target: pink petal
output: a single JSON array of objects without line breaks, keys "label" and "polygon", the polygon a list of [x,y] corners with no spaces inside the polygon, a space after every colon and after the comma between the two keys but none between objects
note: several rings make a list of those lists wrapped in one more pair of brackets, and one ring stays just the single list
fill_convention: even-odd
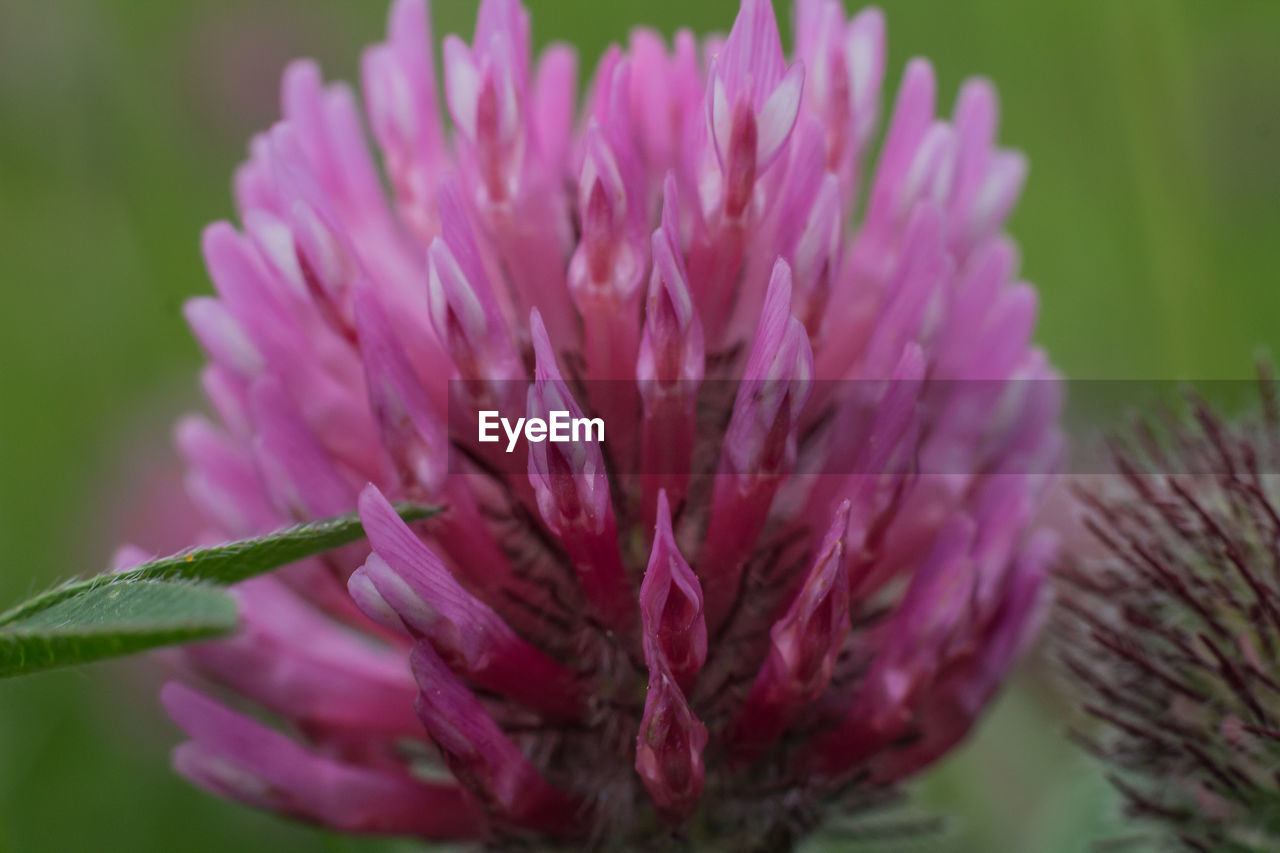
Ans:
[{"label": "pink petal", "polygon": [[518,636],[491,608],[471,595],[453,577],[445,565],[400,518],[379,491],[371,485],[362,492],[359,502],[360,515],[374,552],[353,575],[349,587],[358,604],[373,620],[386,621],[392,614],[416,635],[428,637],[439,652],[474,682],[538,710],[561,716],[577,716],[581,709],[581,691],[572,672]]},{"label": "pink petal", "polygon": [[579,805],[573,798],[548,783],[501,730],[479,701],[457,678],[427,643],[418,643],[409,659],[420,689],[417,713],[457,778],[496,816],[516,825],[560,836],[575,834]]},{"label": "pink petal", "polygon": [[287,516],[302,518],[323,518],[348,512],[354,501],[354,489],[336,468],[332,459],[300,414],[290,394],[283,384],[272,378],[262,378],[254,384],[252,392],[252,410],[258,434],[254,450],[258,468],[278,509]]},{"label": "pink petal", "polygon": [[656,666],[655,656],[660,655],[683,690],[688,690],[705,662],[707,654],[707,631],[700,583],[676,546],[666,494],[660,492],[657,501],[654,541],[640,594],[640,601],[645,642],[645,653],[651,669]]},{"label": "pink petal", "polygon": [[263,357],[239,323],[233,318],[222,301],[211,297],[197,297],[188,300],[183,307],[184,316],[196,337],[211,359],[242,377],[256,376],[262,371],[264,364]]},{"label": "pink petal", "polygon": [[445,38],[443,47],[446,100],[455,125],[468,140],[474,140],[476,136],[476,109],[481,83],[479,71],[466,44],[458,37],[450,35]]},{"label": "pink petal", "polygon": [[735,97],[744,93],[753,109],[760,109],[767,95],[775,89],[784,72],[784,57],[775,14],[770,0],[742,0],[740,9],[721,54],[720,67],[730,92]]},{"label": "pink petal", "polygon": [[176,770],[198,785],[257,807],[286,812],[300,818],[350,832],[385,834],[411,834],[440,840],[478,838],[483,833],[483,818],[468,796],[455,786],[425,784],[398,773],[370,769],[319,756],[284,736],[173,681],[160,692],[166,711],[194,740],[177,748],[173,757]]},{"label": "pink petal", "polygon": [[445,426],[433,409],[425,390],[418,381],[382,310],[369,289],[359,288],[355,300],[355,316],[371,409],[378,423],[383,442],[400,472],[411,472],[417,484],[427,496],[439,496],[447,473],[448,449]]},{"label": "pink petal", "polygon": [[799,113],[804,83],[804,68],[802,63],[797,62],[789,70],[769,96],[761,108],[757,119],[758,135],[756,162],[758,171],[763,172],[776,158],[789,138]]},{"label": "pink petal", "polygon": [[674,677],[659,660],[651,665],[644,709],[637,741],[635,767],[649,795],[661,815],[670,823],[681,823],[693,812],[701,795],[705,779],[705,769],[702,754],[708,739],[706,728],[694,715]]}]

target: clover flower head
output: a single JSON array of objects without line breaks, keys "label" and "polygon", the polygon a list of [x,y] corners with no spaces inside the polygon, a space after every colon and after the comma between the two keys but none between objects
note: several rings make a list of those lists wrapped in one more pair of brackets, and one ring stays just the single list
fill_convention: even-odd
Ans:
[{"label": "clover flower head", "polygon": [[1280,751],[1280,702],[1274,660],[1280,637],[1280,486],[1274,473],[1280,460],[1280,423],[1273,380],[1263,377],[1261,411],[1230,422],[1196,396],[1190,397],[1191,420],[1139,424],[1115,453],[1116,473],[1078,487],[1078,506],[1094,545],[1064,563],[1054,634],[1056,654],[1091,726],[1082,726],[1075,739],[1111,767],[1109,777],[1127,802],[1129,812],[1157,829],[1165,842],[1194,850],[1268,850],[1280,843],[1280,833],[1272,817],[1280,786],[1275,770]]},{"label": "clover flower head", "polygon": [[[997,99],[985,80],[965,83],[951,120],[936,117],[934,73],[922,59],[909,63],[875,168],[868,167],[885,67],[884,17],[873,8],[849,18],[834,0],[798,0],[794,54],[786,57],[770,2],[745,0],[727,38],[638,31],[600,57],[578,111],[576,53],[558,43],[533,56],[528,12],[515,0],[482,0],[473,39],[444,38],[440,81],[424,0],[395,0],[386,41],[365,51],[362,100],[303,61],[284,73],[282,121],[255,139],[234,183],[240,224],[209,227],[203,252],[218,295],[190,301],[185,314],[210,360],[202,378],[218,422],[192,417],[177,430],[191,494],[215,540],[358,509],[369,540],[237,586],[244,626],[235,638],[183,650],[187,682],[165,688],[164,705],[191,739],[174,753],[178,771],[217,794],[341,830],[487,842],[632,848],[681,838],[721,850],[788,846],[831,815],[868,806],[963,739],[1035,628],[1053,542],[1033,522],[1060,448],[1057,383],[1045,357],[1031,346],[1035,291],[1016,280],[1016,251],[1002,229],[1026,176],[1022,156],[996,147]],[[530,442],[515,451],[477,439],[480,412],[598,416],[609,429],[605,442]],[[406,525],[389,500],[438,502],[441,516]],[[276,727],[207,696],[211,690],[268,713]]]}]

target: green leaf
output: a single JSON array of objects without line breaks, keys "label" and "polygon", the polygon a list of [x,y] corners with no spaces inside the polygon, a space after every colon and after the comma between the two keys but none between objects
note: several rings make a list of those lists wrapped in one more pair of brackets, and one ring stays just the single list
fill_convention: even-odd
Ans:
[{"label": "green leaf", "polygon": [[[146,581],[164,581],[181,580],[230,585],[361,539],[365,533],[355,512],[325,520],[297,525],[263,536],[206,548],[195,549],[149,562],[127,571],[102,575],[62,585],[39,595],[0,615],[0,627],[8,626],[67,600],[98,589]],[[416,521],[442,512],[441,507],[401,502],[394,507],[405,521]]]},{"label": "green leaf", "polygon": [[[362,539],[365,533],[357,515],[352,513],[322,521],[297,525],[264,536],[188,551],[149,562],[129,570],[71,582],[32,598],[0,615],[0,678],[125,655],[160,647],[220,636],[235,630],[238,616],[234,599],[217,589]],[[443,511],[440,507],[398,503],[395,510],[407,521],[421,520]]]},{"label": "green leaf", "polygon": [[237,625],[236,601],[217,588],[181,583],[145,580],[97,587],[61,601],[0,628],[0,677],[8,677],[129,654],[163,646],[210,638],[231,632]]}]

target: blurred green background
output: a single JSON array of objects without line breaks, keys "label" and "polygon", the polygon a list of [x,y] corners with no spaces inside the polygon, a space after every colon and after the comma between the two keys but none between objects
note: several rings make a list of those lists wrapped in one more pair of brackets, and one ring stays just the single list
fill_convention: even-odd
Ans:
[{"label": "blurred green background", "polygon": [[[185,296],[208,290],[196,243],[203,224],[230,214],[229,177],[250,133],[274,120],[277,75],[291,56],[317,56],[330,77],[354,79],[360,47],[381,37],[385,0],[0,0],[0,602],[5,604],[60,577],[104,566],[146,476],[168,450],[168,424],[180,409],[193,403],[197,353],[178,312]],[[888,0],[891,85],[913,54],[933,58],[947,102],[968,74],[990,75],[1003,95],[1002,140],[1029,153],[1032,178],[1011,228],[1024,250],[1024,271],[1043,294],[1040,338],[1071,377],[1247,377],[1256,345],[1280,342],[1280,6],[1275,0],[1072,0]],[[166,751],[177,736],[154,708],[146,667],[118,664],[0,684],[0,851],[370,850],[389,846],[338,840],[205,797],[168,774]],[[1088,838],[1113,830],[1114,803],[1095,771],[1063,745],[1062,697],[1044,663],[1033,657],[971,743],[923,784],[924,802],[959,815],[952,834],[917,849],[1057,851],[1083,849]],[[532,0],[536,40],[570,40],[589,58],[635,23],[727,30],[734,0]],[[437,32],[469,32],[475,3],[437,0]]]}]

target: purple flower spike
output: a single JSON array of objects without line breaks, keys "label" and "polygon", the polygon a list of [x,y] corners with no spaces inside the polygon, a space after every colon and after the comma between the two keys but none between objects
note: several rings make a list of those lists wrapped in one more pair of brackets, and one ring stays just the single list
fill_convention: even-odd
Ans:
[{"label": "purple flower spike", "polygon": [[667,669],[663,658],[659,657],[650,665],[649,684],[636,749],[635,768],[658,811],[667,821],[677,824],[684,822],[696,808],[705,783],[705,770],[702,754],[708,739],[707,729],[694,715],[673,674]]},{"label": "purple flower spike", "polygon": [[693,449],[697,395],[706,368],[702,328],[692,296],[680,246],[678,189],[675,177],[669,174],[664,182],[661,226],[652,235],[653,268],[650,279],[645,319],[636,366],[636,377],[643,402],[643,414],[640,458],[643,471],[647,472],[643,480],[644,518],[652,518],[659,491],[665,490],[669,498],[678,504],[685,494]]},{"label": "purple flower spike", "polygon": [[766,0],[746,0],[725,45],[721,60],[711,72],[712,94],[709,103],[709,125],[722,171],[724,184],[724,213],[730,217],[741,216],[751,197],[757,175],[763,174],[783,148],[798,115],[804,83],[804,69],[801,63],[786,69],[772,5]]},{"label": "purple flower spike", "polygon": [[438,218],[435,206],[435,185],[448,163],[448,156],[440,126],[434,118],[439,112],[434,50],[426,0],[397,0],[389,19],[387,43],[366,50],[362,62],[364,95],[371,126],[380,145],[402,219],[423,239],[428,239],[437,226]]},{"label": "purple flower spike", "polygon": [[861,166],[860,160],[877,122],[885,58],[885,21],[879,9],[867,8],[846,23],[842,4],[836,0],[797,0],[797,51],[808,69],[805,96],[805,109],[823,119],[826,168],[839,178],[845,195],[855,192]]},{"label": "purple flower spike", "polygon": [[718,629],[736,597],[743,566],[752,544],[741,532],[758,528],[765,520],[778,487],[795,463],[798,421],[811,389],[813,373],[812,353],[805,328],[791,313],[791,274],[786,262],[780,259],[775,266],[752,351],[748,359],[725,438],[719,473],[713,492],[707,533],[696,566],[707,596],[708,623]]},{"label": "purple flower spike", "polygon": [[582,235],[568,268],[567,283],[584,324],[583,349],[586,379],[594,380],[591,403],[615,428],[611,440],[616,456],[629,460],[635,439],[633,426],[639,403],[633,382],[638,351],[641,286],[648,263],[644,191],[633,146],[629,109],[629,66],[625,63],[603,62],[597,97],[604,104],[586,132],[578,198]]},{"label": "purple flower spike", "polygon": [[500,383],[523,378],[523,369],[518,360],[505,319],[492,289],[467,218],[466,208],[453,179],[442,181],[439,199],[441,213],[449,217],[450,226],[431,242],[428,252],[428,301],[433,331],[443,343],[454,365],[455,374],[477,398],[477,404],[497,404],[478,390],[490,383]]},{"label": "purple flower spike", "polygon": [[837,657],[850,630],[849,607],[849,583],[845,541],[851,505],[846,500],[839,508],[809,574],[786,614],[770,630],[770,650],[733,725],[730,740],[745,756],[759,756],[790,725],[798,711],[819,698],[829,684]]},{"label": "purple flower spike", "polygon": [[693,280],[704,281],[700,306],[703,316],[718,323],[712,329],[712,338],[720,336],[719,319],[730,312],[733,282],[739,272],[745,241],[759,215],[766,173],[784,151],[799,115],[805,72],[801,61],[787,69],[772,5],[768,0],[745,0],[719,57],[713,61],[708,77],[705,106],[709,153],[702,156],[697,181],[705,230],[691,247],[690,268]]},{"label": "purple flower spike", "polygon": [[[529,476],[536,492],[538,506],[546,523],[560,537],[572,561],[585,597],[595,606],[610,627],[625,635],[635,624],[637,613],[635,596],[622,561],[615,518],[610,499],[608,480],[601,451],[594,442],[586,438],[569,443],[533,442],[529,458]],[[546,419],[552,411],[568,412],[572,420],[584,417],[559,373],[547,334],[535,309],[531,324],[537,361],[534,384],[529,388],[528,416]]]},{"label": "purple flower spike", "polygon": [[646,658],[652,670],[660,657],[682,689],[688,690],[705,662],[707,654],[707,630],[703,610],[702,592],[696,576],[679,552],[673,532],[669,506],[664,492],[660,492],[657,501],[657,524],[653,546],[640,595]]},{"label": "purple flower spike", "polygon": [[[1026,178],[1026,159],[999,146],[997,93],[988,81],[967,81],[949,115],[939,115],[934,71],[924,59],[908,64],[874,163],[886,62],[886,16],[872,8],[848,17],[838,0],[797,0],[794,50],[785,51],[770,0],[745,0],[726,37],[638,30],[594,59],[558,43],[534,53],[530,14],[518,0],[482,0],[473,34],[434,42],[426,0],[393,0],[386,39],[363,54],[360,100],[308,61],[289,65],[282,84],[283,120],[254,139],[233,184],[239,223],[209,227],[202,246],[216,295],[193,298],[184,312],[209,361],[201,379],[216,418],[186,418],[176,433],[199,530],[231,539],[358,509],[369,538],[235,589],[245,617],[236,637],[175,651],[187,674],[235,693],[298,736],[298,742],[170,689],[165,704],[195,739],[176,756],[185,774],[222,795],[341,829],[464,839],[498,848],[658,849],[675,842],[733,851],[803,834],[883,794],[945,755],[967,734],[1038,626],[1052,545],[1038,526],[1062,451],[1060,386],[1048,357],[1032,347],[1038,305],[1004,225]],[[439,504],[440,513],[408,525],[391,508],[400,500]],[[566,417],[588,434],[551,437]]]},{"label": "purple flower spike", "polygon": [[[943,528],[934,549],[912,581],[895,616],[887,626],[884,642],[841,724],[815,740],[808,755],[811,768],[818,773],[840,775],[852,764],[882,749],[885,743],[901,736],[913,723],[910,710],[917,698],[936,688],[935,677],[943,673],[951,655],[967,658],[965,650],[954,647],[956,636],[966,630],[966,615],[973,610],[980,579],[974,553],[981,539],[974,521],[957,515]],[[1002,594],[1024,603],[1019,609],[1018,625],[1036,610],[1033,591],[1026,588],[1030,578],[1042,578],[1052,546],[1034,539],[1020,559],[1032,567],[1030,576],[1016,572],[1003,578]],[[998,516],[979,520],[983,525],[1002,523]]]}]

